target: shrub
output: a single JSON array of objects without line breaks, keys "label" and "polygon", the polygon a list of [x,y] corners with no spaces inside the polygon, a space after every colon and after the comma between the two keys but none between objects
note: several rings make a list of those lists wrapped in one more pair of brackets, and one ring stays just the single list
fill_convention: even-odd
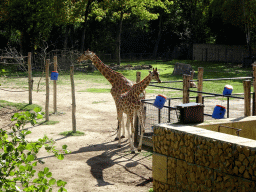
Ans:
[{"label": "shrub", "polygon": [[0,191],[35,191],[37,192],[52,191],[52,187],[57,185],[58,191],[68,191],[64,188],[67,183],[61,180],[56,181],[56,179],[52,177],[52,174],[47,166],[43,170],[38,172],[36,177],[36,172],[35,168],[37,165],[37,163],[44,163],[43,161],[38,159],[37,155],[40,149],[44,147],[47,152],[52,153],[59,159],[61,160],[64,158],[64,154],[69,152],[67,149],[67,145],[63,145],[61,153],[56,148],[54,145],[54,141],[46,136],[39,139],[35,142],[30,142],[25,139],[27,135],[31,134],[31,131],[25,129],[25,125],[28,123],[35,125],[37,119],[42,119],[43,115],[40,108],[35,108],[33,112],[27,112],[15,113],[11,119],[16,123],[12,127],[10,132],[0,129]]}]

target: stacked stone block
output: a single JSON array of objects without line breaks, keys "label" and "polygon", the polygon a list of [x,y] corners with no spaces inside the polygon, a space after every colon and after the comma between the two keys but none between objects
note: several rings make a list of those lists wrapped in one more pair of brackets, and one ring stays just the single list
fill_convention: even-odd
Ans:
[{"label": "stacked stone block", "polygon": [[256,148],[256,141],[248,139],[194,127],[188,126],[178,127],[162,124],[154,128],[153,145],[154,154],[153,155],[153,167],[154,191],[238,191],[256,191],[256,156],[255,152]]}]

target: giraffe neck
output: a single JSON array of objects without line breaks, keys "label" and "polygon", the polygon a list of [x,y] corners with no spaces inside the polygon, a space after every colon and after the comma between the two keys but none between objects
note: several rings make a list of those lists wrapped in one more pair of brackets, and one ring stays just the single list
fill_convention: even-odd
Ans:
[{"label": "giraffe neck", "polygon": [[134,96],[139,97],[139,96],[147,87],[151,81],[152,79],[152,74],[149,74],[148,76],[143,79],[143,80],[136,84],[135,83],[132,90],[134,95]]},{"label": "giraffe neck", "polygon": [[94,55],[92,59],[92,61],[94,65],[107,80],[113,85],[115,80],[119,73],[111,69],[106,65],[95,55]]}]

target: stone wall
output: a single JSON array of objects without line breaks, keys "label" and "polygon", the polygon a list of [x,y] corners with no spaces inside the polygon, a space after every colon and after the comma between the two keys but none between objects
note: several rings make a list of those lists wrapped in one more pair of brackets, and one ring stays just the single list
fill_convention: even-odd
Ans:
[{"label": "stone wall", "polygon": [[[227,62],[242,63],[244,58],[249,56],[248,50],[246,46],[240,45],[224,45],[206,44],[194,44],[193,47],[193,58],[194,60],[203,61],[218,61]],[[255,55],[255,50],[253,50],[253,55]]]},{"label": "stone wall", "polygon": [[154,153],[153,154],[153,183],[154,191],[175,191],[179,192],[196,191],[207,191],[211,192],[220,191],[227,191],[231,192],[235,191],[239,192],[246,191],[255,191],[256,183],[256,144],[255,140],[245,138],[212,131],[200,128],[189,126],[169,124],[159,124],[154,127],[153,146]]}]

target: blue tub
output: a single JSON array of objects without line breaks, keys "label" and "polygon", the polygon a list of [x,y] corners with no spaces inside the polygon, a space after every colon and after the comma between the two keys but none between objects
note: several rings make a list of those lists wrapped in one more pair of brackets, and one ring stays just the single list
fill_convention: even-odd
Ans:
[{"label": "blue tub", "polygon": [[226,95],[231,95],[233,90],[233,87],[231,85],[226,85],[224,88],[223,93],[224,97]]},{"label": "blue tub", "polygon": [[212,117],[212,118],[216,119],[220,119],[224,118],[225,113],[226,111],[225,107],[224,107],[220,105],[216,105],[213,112]]},{"label": "blue tub", "polygon": [[58,80],[58,72],[56,71],[52,71],[51,76],[51,80]]},{"label": "blue tub", "polygon": [[155,100],[154,105],[156,107],[160,109],[162,109],[166,101],[166,97],[162,96],[163,95],[158,95]]}]

